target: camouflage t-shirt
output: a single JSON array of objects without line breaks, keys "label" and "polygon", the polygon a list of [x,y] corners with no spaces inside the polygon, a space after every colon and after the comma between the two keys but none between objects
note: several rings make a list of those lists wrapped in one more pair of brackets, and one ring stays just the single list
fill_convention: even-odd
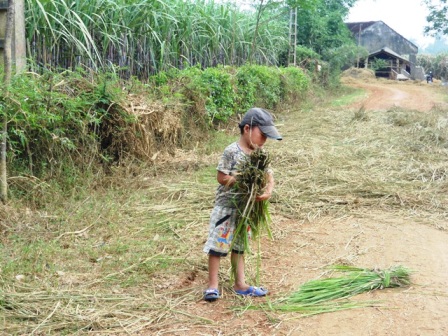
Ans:
[{"label": "camouflage t-shirt", "polygon": [[[225,174],[230,175],[234,175],[237,171],[237,165],[243,160],[246,155],[243,151],[238,144],[238,142],[234,142],[225,148],[217,167],[217,170]],[[235,208],[235,204],[234,199],[236,195],[235,190],[222,185],[219,185],[216,192],[215,202],[215,206],[219,206],[226,207]]]}]

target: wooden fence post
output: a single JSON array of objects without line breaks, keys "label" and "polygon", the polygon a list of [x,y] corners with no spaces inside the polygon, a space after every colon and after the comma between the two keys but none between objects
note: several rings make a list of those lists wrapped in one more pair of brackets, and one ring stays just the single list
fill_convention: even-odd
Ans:
[{"label": "wooden fence post", "polygon": [[[14,3],[15,10],[14,11],[14,28],[12,34],[12,50],[11,57],[13,69],[13,73],[19,73],[24,71],[26,67],[26,51],[25,28],[25,15],[24,17],[25,5],[24,0],[15,0]],[[4,53],[4,43],[6,27],[7,12],[9,5],[9,0],[0,0],[0,64],[3,65]]]}]

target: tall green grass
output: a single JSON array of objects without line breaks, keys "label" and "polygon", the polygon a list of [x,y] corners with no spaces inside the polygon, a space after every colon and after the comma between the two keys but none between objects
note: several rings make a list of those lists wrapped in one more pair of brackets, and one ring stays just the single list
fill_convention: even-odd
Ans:
[{"label": "tall green grass", "polygon": [[[198,64],[204,68],[219,64],[228,65],[242,65],[250,59],[259,64],[277,64],[279,52],[287,50],[287,33],[288,25],[278,20],[259,26],[256,33],[256,21],[254,13],[240,11],[235,5],[202,0],[194,1],[170,0],[152,1],[146,0],[118,1],[102,0],[83,1],[47,0],[26,0],[26,32],[28,44],[28,56],[37,62],[35,66],[73,68],[83,66],[95,69],[103,67],[117,71],[124,77],[138,76],[145,79],[152,74],[168,70],[173,67],[182,68]],[[256,48],[251,47],[256,38]]]}]

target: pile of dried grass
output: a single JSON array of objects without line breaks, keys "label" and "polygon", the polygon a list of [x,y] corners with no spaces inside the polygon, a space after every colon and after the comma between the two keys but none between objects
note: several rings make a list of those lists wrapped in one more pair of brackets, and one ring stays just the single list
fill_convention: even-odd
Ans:
[{"label": "pile of dried grass", "polygon": [[344,79],[348,78],[363,79],[376,79],[374,70],[362,68],[357,68],[351,67],[343,72],[341,76]]},{"label": "pile of dried grass", "polygon": [[127,157],[134,157],[147,162],[155,161],[158,153],[163,152],[174,153],[175,148],[182,144],[183,141],[192,140],[185,137],[184,132],[183,113],[185,113],[184,108],[180,103],[173,103],[168,105],[156,100],[150,100],[142,95],[129,94],[125,102],[120,105],[111,107],[109,111],[109,116],[107,120],[103,120],[104,124],[101,131],[102,147],[114,156],[115,160],[122,160]]}]

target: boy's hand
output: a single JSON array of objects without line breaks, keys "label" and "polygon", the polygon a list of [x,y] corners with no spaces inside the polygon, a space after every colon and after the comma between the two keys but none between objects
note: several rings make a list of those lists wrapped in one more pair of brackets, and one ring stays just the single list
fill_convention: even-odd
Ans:
[{"label": "boy's hand", "polygon": [[268,173],[267,176],[267,183],[265,188],[262,194],[257,196],[256,197],[256,201],[264,201],[270,199],[272,195],[272,193],[274,186],[274,178],[272,174],[273,173]]},{"label": "boy's hand", "polygon": [[258,196],[256,196],[256,201],[263,201],[267,200],[271,198],[272,194],[271,192],[264,192],[264,193]]}]

